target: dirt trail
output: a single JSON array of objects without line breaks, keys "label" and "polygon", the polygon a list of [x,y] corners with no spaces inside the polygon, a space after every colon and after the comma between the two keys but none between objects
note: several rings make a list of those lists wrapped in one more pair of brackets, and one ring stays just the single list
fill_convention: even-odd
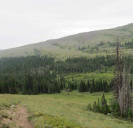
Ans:
[{"label": "dirt trail", "polygon": [[[33,128],[33,126],[31,122],[29,122],[27,118],[28,118],[28,114],[26,108],[19,105],[14,106],[13,104],[9,109],[10,110],[3,110],[3,112],[7,113],[8,117],[7,118],[3,118],[2,117],[1,122],[8,125],[12,128],[16,127],[27,128]],[[12,126],[10,126],[10,124],[15,124]],[[1,125],[0,127],[1,128]]]}]

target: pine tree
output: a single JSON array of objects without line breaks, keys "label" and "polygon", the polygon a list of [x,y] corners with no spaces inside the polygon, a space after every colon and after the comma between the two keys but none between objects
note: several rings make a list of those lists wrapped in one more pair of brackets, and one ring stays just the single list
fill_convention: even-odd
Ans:
[{"label": "pine tree", "polygon": [[91,83],[90,87],[90,91],[89,89],[90,93],[93,93],[93,87]]},{"label": "pine tree", "polygon": [[88,80],[86,87],[86,91],[88,91],[89,93],[90,89],[90,81]]},{"label": "pine tree", "polygon": [[86,87],[85,82],[81,80],[80,84],[79,85],[79,92],[85,92],[86,91]]},{"label": "pine tree", "polygon": [[133,114],[131,108],[129,108],[128,113],[128,120],[132,121],[133,119]]},{"label": "pine tree", "polygon": [[92,85],[92,92],[95,92],[95,80],[93,76]]},{"label": "pine tree", "polygon": [[112,114],[116,117],[119,117],[121,115],[119,103],[114,100],[113,102],[112,100],[111,110]]},{"label": "pine tree", "polygon": [[18,93],[17,92],[16,86],[16,82],[14,78],[12,78],[9,88],[9,93],[14,94]]},{"label": "pine tree", "polygon": [[100,102],[98,98],[97,108],[97,112],[100,112]]},{"label": "pine tree", "polygon": [[101,105],[100,109],[102,109],[100,111],[105,114],[107,114],[109,111],[109,107],[106,100],[104,93],[103,94],[101,100]]},{"label": "pine tree", "polygon": [[88,106],[88,110],[90,110],[91,112],[92,108],[91,103],[89,103]]},{"label": "pine tree", "polygon": [[96,112],[97,112],[97,105],[95,100],[93,103],[93,111]]}]

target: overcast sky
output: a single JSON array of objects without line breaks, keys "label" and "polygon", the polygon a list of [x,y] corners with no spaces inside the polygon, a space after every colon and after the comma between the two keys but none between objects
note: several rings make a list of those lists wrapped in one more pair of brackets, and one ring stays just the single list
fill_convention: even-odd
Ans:
[{"label": "overcast sky", "polygon": [[5,49],[15,47],[47,40],[48,39],[58,38],[69,35],[73,34],[95,30],[110,28],[127,24],[133,22],[133,0],[0,0],[0,49]]}]

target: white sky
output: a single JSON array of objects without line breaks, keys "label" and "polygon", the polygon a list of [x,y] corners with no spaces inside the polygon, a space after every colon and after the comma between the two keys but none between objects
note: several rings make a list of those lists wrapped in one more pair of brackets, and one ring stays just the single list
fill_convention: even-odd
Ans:
[{"label": "white sky", "polygon": [[5,49],[15,47],[47,40],[48,39],[58,38],[61,37],[82,32],[110,28],[127,24],[133,22],[133,0],[0,0],[0,49]]}]

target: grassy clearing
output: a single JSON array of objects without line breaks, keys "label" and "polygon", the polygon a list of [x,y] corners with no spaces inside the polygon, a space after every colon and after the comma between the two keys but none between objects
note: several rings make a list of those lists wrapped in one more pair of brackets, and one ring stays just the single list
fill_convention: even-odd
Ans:
[{"label": "grassy clearing", "polygon": [[[87,108],[88,103],[91,103],[101,97],[102,93],[92,93],[94,94],[86,93],[78,93],[77,91],[71,92],[68,96],[68,93],[64,91],[60,94],[54,94],[34,95],[16,95],[4,94],[0,95],[0,102],[1,106],[6,103],[11,104],[21,101],[21,105],[25,105],[28,109],[31,114],[30,115],[29,120],[30,118],[33,122],[36,128],[41,127],[43,127],[42,128],[47,126],[52,127],[63,128],[61,127],[72,128],[79,128],[83,127],[96,128],[131,128],[133,127],[133,123],[129,123],[129,122],[117,119],[108,115],[105,115],[88,111]],[[108,101],[112,97],[112,93],[109,93],[105,95]]]},{"label": "grassy clearing", "polygon": [[111,72],[100,72],[102,73],[98,72],[93,72],[91,73],[86,73],[72,74],[65,76],[65,79],[68,83],[68,81],[72,81],[72,79],[77,82],[79,83],[82,79],[83,80],[87,82],[89,80],[87,79],[92,80],[94,76],[95,80],[101,79],[109,81],[113,78],[113,73]]}]

